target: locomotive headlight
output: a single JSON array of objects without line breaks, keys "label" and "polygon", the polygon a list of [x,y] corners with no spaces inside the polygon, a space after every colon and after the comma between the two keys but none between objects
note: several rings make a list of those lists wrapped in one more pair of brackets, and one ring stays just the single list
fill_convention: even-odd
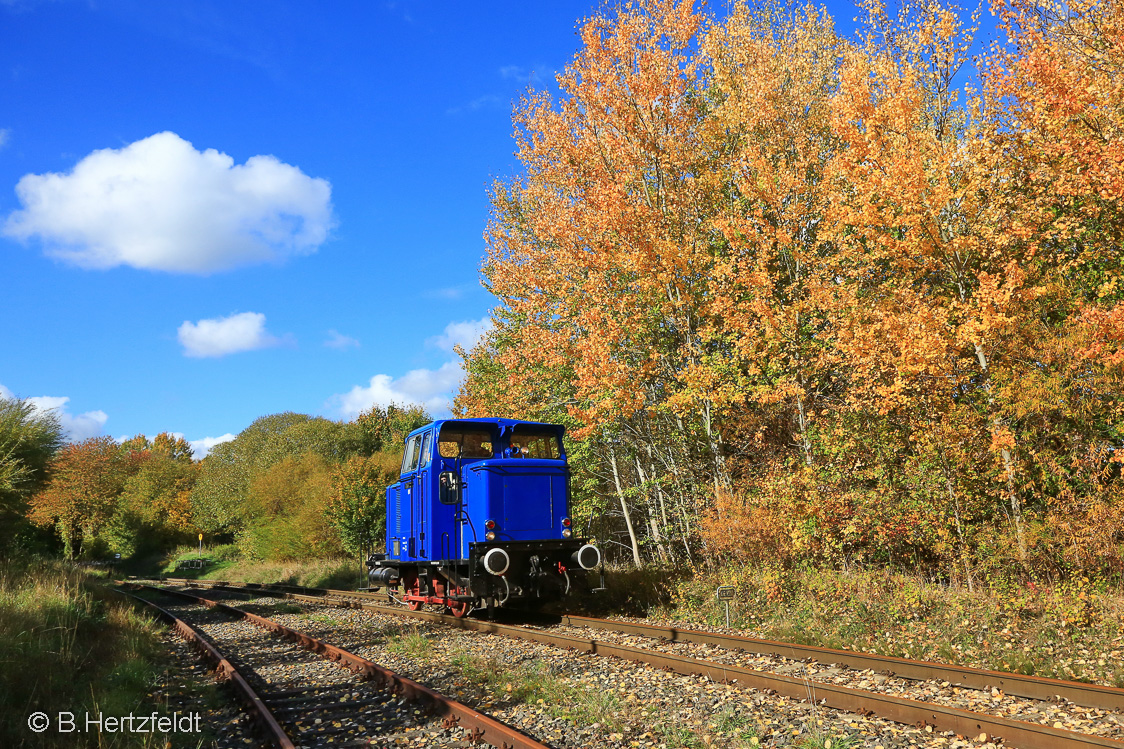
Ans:
[{"label": "locomotive headlight", "polygon": [[496,536],[496,535],[493,531],[490,531],[486,532],[485,537],[487,541],[494,541]]},{"label": "locomotive headlight", "polygon": [[599,565],[601,561],[601,555],[596,546],[587,543],[572,555],[571,560],[583,569],[588,570],[593,569]]},{"label": "locomotive headlight", "polygon": [[510,557],[504,549],[500,548],[492,548],[484,555],[483,564],[486,571],[493,575],[500,576],[507,572],[510,566]]},{"label": "locomotive headlight", "polygon": [[570,528],[564,528],[562,531],[562,537],[567,539],[573,536],[572,531]]}]

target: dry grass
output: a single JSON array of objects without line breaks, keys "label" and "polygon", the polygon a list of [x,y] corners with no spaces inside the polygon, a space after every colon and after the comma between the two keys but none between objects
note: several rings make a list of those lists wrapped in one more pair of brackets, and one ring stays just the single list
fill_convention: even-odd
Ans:
[{"label": "dry grass", "polygon": [[158,627],[128,605],[109,597],[111,593],[87,584],[85,572],[57,561],[0,560],[0,712],[13,719],[0,722],[0,746],[45,747],[81,746],[126,747],[155,745],[151,737],[110,733],[60,734],[54,728],[38,735],[30,731],[25,722],[32,712],[41,711],[53,716],[63,710],[79,715],[100,710],[109,715],[122,715],[141,710],[156,672],[155,662],[158,651]]},{"label": "dry grass", "polygon": [[213,564],[202,570],[176,570],[178,560],[197,559],[198,553],[194,548],[184,547],[172,553],[162,570],[163,574],[173,577],[187,577],[217,580],[234,580],[257,583],[280,583],[313,587],[352,589],[366,584],[366,570],[356,558],[274,562],[246,560],[240,557],[236,545],[214,547],[204,547],[202,557],[212,560]]},{"label": "dry grass", "polygon": [[650,609],[653,617],[725,626],[725,609],[714,597],[718,584],[735,584],[738,596],[731,606],[731,625],[751,636],[1066,679],[1124,687],[1124,599],[1108,585],[1081,577],[1052,586],[997,580],[971,594],[966,589],[930,583],[918,577],[882,571],[787,570],[777,567],[739,568],[701,572],[668,588],[665,602]]}]

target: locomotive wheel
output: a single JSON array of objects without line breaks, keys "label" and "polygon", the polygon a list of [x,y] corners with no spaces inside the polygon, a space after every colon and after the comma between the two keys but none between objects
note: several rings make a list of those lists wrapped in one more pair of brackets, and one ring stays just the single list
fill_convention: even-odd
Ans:
[{"label": "locomotive wheel", "polygon": [[[465,618],[472,610],[472,604],[467,601],[456,601],[448,600],[447,609],[455,618]],[[464,590],[454,585],[450,585],[448,591],[449,596],[464,594]]]},{"label": "locomotive wheel", "polygon": [[[419,578],[415,575],[412,575],[409,580],[403,580],[403,590],[406,595],[410,595],[421,596],[421,587]],[[421,609],[423,604],[421,601],[414,600],[406,601],[407,608],[412,611],[417,611]]]}]

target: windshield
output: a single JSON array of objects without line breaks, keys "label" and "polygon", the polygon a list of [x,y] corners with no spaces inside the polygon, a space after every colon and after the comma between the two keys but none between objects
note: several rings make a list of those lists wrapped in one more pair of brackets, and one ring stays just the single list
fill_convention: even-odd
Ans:
[{"label": "windshield", "polygon": [[489,430],[455,425],[442,426],[438,443],[438,452],[442,458],[488,458],[493,457],[492,437]]},{"label": "windshield", "polygon": [[561,456],[556,430],[546,430],[541,427],[523,426],[516,426],[513,430],[511,440],[512,455],[530,458],[558,460]]}]

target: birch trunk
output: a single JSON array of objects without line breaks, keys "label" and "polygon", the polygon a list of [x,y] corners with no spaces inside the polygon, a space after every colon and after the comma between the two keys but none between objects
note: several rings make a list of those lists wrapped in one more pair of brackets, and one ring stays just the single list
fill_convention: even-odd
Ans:
[{"label": "birch trunk", "polygon": [[617,463],[614,451],[610,450],[610,459],[616,491],[619,499],[628,534],[635,567],[640,570],[642,564],[637,539],[630,515],[628,510],[627,503],[620,481]]}]

